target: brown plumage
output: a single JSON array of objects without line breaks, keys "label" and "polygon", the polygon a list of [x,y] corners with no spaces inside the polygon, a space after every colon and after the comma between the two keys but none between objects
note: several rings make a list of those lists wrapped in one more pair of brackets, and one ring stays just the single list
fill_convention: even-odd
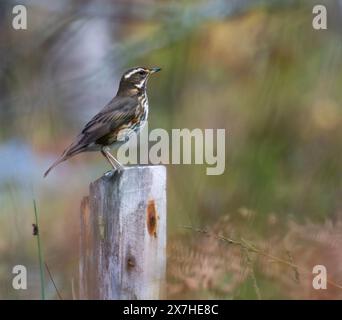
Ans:
[{"label": "brown plumage", "polygon": [[129,70],[124,73],[121,79],[118,91],[115,97],[97,114],[86,124],[82,131],[75,140],[50,167],[44,174],[44,178],[55,167],[62,162],[82,152],[91,151],[100,151],[103,155],[110,163],[114,169],[119,170],[122,166],[109,151],[109,147],[121,144],[127,141],[131,133],[140,130],[143,123],[147,120],[148,112],[148,103],[146,89],[147,81],[150,75],[161,70],[160,68],[154,68],[150,69],[141,67],[137,67]]}]

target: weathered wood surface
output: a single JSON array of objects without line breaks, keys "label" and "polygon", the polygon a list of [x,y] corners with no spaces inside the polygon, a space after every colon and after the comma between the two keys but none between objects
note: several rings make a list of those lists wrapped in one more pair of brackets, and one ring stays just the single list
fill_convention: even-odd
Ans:
[{"label": "weathered wood surface", "polygon": [[121,173],[116,172],[111,177],[104,176],[90,184],[90,195],[84,198],[81,205],[80,279],[80,299],[159,299],[164,297],[164,292],[166,265],[166,170],[164,166],[141,166],[139,167],[127,167]]}]

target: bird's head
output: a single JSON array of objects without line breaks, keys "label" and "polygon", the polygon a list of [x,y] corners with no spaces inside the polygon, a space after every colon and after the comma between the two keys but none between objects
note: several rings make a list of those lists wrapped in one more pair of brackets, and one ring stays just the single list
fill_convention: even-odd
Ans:
[{"label": "bird's head", "polygon": [[124,73],[121,79],[118,92],[118,95],[127,95],[136,94],[146,89],[147,79],[148,81],[149,76],[161,70],[162,69],[157,67],[153,68],[137,67],[128,70]]}]

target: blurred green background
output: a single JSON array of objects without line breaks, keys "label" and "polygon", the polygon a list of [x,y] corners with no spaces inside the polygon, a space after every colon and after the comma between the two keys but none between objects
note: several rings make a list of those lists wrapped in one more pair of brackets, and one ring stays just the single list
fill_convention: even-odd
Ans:
[{"label": "blurred green background", "polygon": [[[83,154],[57,167],[46,180],[41,175],[72,140],[84,124],[115,95],[120,76],[126,69],[137,65],[162,67],[163,71],[149,82],[149,128],[202,128],[226,128],[226,172],[220,176],[206,176],[205,165],[168,165],[168,298],[272,299],[281,298],[299,299],[342,298],[342,289],[330,284],[327,290],[312,290],[312,269],[315,264],[324,264],[332,281],[342,284],[342,255],[338,249],[342,244],[341,202],[342,86],[342,7],[338,1],[321,1],[328,8],[328,30],[313,30],[313,1],[235,1],[231,0],[183,1],[152,0],[140,1],[57,1],[29,0],[19,2],[27,6],[28,14],[28,30],[14,30],[11,26],[15,1],[0,1],[0,299],[40,299],[40,287],[36,240],[32,235],[34,216],[32,200],[36,199],[39,211],[44,258],[64,299],[78,299],[79,210],[81,198],[88,193],[88,184],[110,168],[100,154]],[[261,254],[256,254],[188,229],[184,225],[209,230],[211,234],[249,241],[266,252],[302,267],[297,270]],[[23,291],[12,289],[12,266],[22,264],[28,267],[28,289]],[[51,281],[46,277],[46,292],[49,299],[58,299]]]}]

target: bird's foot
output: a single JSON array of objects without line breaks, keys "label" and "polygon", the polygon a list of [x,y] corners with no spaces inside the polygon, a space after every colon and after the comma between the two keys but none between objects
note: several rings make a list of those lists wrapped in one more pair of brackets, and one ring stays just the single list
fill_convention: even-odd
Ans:
[{"label": "bird's foot", "polygon": [[104,176],[109,177],[109,178],[114,176],[115,174],[119,174],[123,171],[124,167],[122,166],[118,168],[113,168],[113,169],[108,171],[104,173]]},{"label": "bird's foot", "polygon": [[114,173],[114,170],[110,170],[104,173],[105,178],[106,177],[112,177]]},{"label": "bird's foot", "polygon": [[115,172],[116,170],[119,174],[120,173],[124,170],[124,166],[122,165],[118,162],[116,165]]}]

